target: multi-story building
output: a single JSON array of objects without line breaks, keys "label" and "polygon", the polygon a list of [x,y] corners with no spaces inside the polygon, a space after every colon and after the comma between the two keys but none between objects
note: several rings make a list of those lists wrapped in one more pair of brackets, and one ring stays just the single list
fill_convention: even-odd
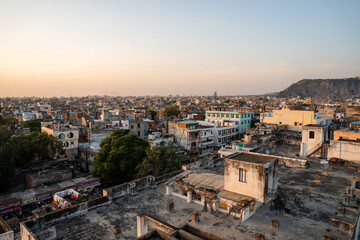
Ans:
[{"label": "multi-story building", "polygon": [[59,139],[63,144],[63,152],[57,154],[58,159],[59,158],[69,158],[77,156],[78,152],[79,128],[62,124],[52,125],[52,123],[50,122],[42,122],[42,124],[41,131],[53,136]]},{"label": "multi-story building", "polygon": [[250,128],[251,124],[251,119],[252,113],[250,112],[238,112],[218,111],[206,111],[206,121],[210,121],[215,123],[219,125],[222,125],[219,123],[225,120],[230,122],[234,122],[236,123],[237,133],[241,134],[246,132],[246,129]]},{"label": "multi-story building", "polygon": [[206,125],[202,123],[204,122],[199,122],[200,126],[200,143],[201,153],[204,154],[211,154],[215,145],[214,134],[215,130],[215,126],[213,125]]},{"label": "multi-story building", "polygon": [[175,143],[183,148],[190,154],[196,154],[200,152],[200,126],[198,122],[194,121],[182,121],[178,122],[169,122],[169,124],[168,128],[169,134],[173,134]]},{"label": "multi-story building", "polygon": [[218,121],[219,125],[215,123],[207,121],[198,121],[201,127],[201,146],[205,151],[204,147],[205,147],[210,144],[214,147],[221,148],[219,147],[224,146],[231,143],[235,138],[237,134],[237,125],[235,122],[229,121]]}]

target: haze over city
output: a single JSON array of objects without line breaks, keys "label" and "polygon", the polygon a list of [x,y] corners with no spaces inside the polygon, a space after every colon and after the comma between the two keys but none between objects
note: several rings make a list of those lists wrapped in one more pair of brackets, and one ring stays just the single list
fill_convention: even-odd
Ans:
[{"label": "haze over city", "polygon": [[208,95],[217,90],[220,95],[261,94],[280,91],[296,81],[305,78],[340,78],[358,76],[360,71],[360,1],[352,1],[26,1],[0,0],[0,96],[78,96],[91,94],[124,95],[166,95],[170,94],[191,95]]}]

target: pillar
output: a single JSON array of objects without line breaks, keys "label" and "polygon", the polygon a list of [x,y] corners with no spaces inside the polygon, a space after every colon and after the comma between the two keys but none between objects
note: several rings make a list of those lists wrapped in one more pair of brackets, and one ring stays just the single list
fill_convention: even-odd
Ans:
[{"label": "pillar", "polygon": [[166,195],[171,195],[172,189],[171,190],[170,186],[166,186]]},{"label": "pillar", "polygon": [[146,233],[145,224],[145,219],[144,215],[140,215],[142,216],[137,216],[137,237],[139,237]]},{"label": "pillar", "polygon": [[205,205],[205,200],[206,202],[205,197],[205,196],[201,196],[201,204]]},{"label": "pillar", "polygon": [[212,209],[215,211],[217,211],[219,207],[219,202],[217,200],[213,200],[212,203]]},{"label": "pillar", "polygon": [[190,203],[192,202],[192,191],[187,191],[187,202]]}]

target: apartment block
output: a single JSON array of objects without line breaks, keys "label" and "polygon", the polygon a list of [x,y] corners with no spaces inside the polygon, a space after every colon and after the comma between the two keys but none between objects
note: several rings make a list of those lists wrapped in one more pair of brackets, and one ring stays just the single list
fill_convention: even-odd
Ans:
[{"label": "apartment block", "polygon": [[221,122],[225,120],[227,121],[234,122],[236,123],[237,133],[241,134],[246,132],[246,129],[249,129],[251,125],[251,121],[252,113],[250,112],[239,112],[219,111],[206,111],[206,121],[210,121],[219,124],[217,125],[221,125]]}]

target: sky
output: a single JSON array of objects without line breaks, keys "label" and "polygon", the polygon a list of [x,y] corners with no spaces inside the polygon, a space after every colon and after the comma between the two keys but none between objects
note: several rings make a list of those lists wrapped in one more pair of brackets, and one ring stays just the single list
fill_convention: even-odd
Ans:
[{"label": "sky", "polygon": [[360,76],[360,0],[293,0],[246,0],[217,0],[113,0],[0,0],[0,97],[13,96],[70,96],[101,95],[123,96],[136,95],[212,95],[215,90],[220,95],[244,95],[277,92],[302,79],[325,78],[342,78]]}]

